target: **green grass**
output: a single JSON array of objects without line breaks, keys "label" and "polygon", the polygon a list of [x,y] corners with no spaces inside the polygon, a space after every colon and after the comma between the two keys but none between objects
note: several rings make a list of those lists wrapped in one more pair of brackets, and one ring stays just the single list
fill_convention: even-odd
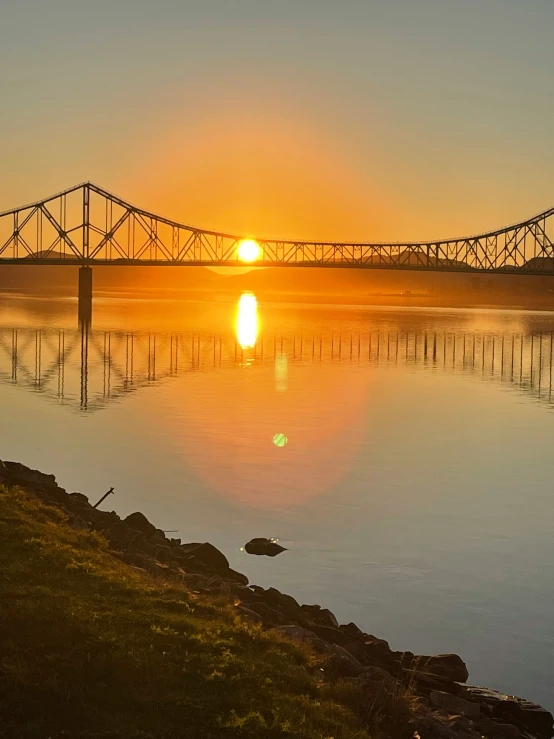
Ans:
[{"label": "green grass", "polygon": [[197,601],[184,587],[151,579],[114,559],[101,535],[70,529],[62,512],[44,506],[22,491],[0,488],[0,731],[11,737],[182,737],[300,737],[357,739],[367,735],[353,711],[316,683],[310,664],[314,658],[307,651],[234,616],[231,607],[216,601]]},{"label": "green grass", "polygon": [[[122,563],[110,553],[106,541],[97,533],[72,530],[61,510],[47,507],[19,489],[0,488],[0,736],[45,739],[49,737],[104,737],[155,739],[178,738],[261,738],[359,739],[370,736],[358,710],[363,703],[360,692],[344,683],[324,684],[318,676],[317,659],[309,650],[235,616],[232,607],[219,599],[199,600],[182,585],[152,578]],[[387,719],[380,716],[379,726],[387,726]]]}]

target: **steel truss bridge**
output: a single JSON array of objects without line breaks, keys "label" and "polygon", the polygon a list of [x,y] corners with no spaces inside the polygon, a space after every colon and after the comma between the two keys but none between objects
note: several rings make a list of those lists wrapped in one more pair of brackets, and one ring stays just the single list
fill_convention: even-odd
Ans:
[{"label": "steel truss bridge", "polygon": [[[55,265],[76,265],[86,268],[96,265],[168,265],[221,267],[244,266],[238,255],[238,247],[245,236],[201,229],[176,222],[136,207],[91,183],[84,183],[35,203],[0,213],[0,263]],[[252,236],[261,248],[257,266],[302,266],[424,270],[456,272],[482,272],[554,275],[554,207],[528,220],[495,231],[468,237],[412,243],[346,243],[269,239]],[[86,292],[92,292],[92,282],[87,278],[79,286]]]},{"label": "steel truss bridge", "polygon": [[239,370],[247,366],[253,371],[277,366],[277,359],[286,356],[292,372],[295,365],[345,363],[379,367],[408,366],[424,371],[458,373],[511,388],[549,405],[553,406],[554,354],[554,332],[514,333],[510,336],[488,332],[460,331],[391,330],[298,332],[293,334],[260,336],[254,348],[242,349],[233,336],[218,333],[189,331],[156,333],[94,330],[82,323],[80,330],[0,327],[0,383],[24,389],[75,412],[91,412],[101,410],[131,394],[190,373]]}]

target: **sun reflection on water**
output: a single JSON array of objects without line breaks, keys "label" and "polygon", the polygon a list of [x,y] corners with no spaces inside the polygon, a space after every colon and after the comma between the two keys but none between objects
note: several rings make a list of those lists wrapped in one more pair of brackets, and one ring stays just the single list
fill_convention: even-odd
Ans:
[{"label": "sun reflection on water", "polygon": [[243,293],[239,299],[236,320],[236,332],[237,340],[242,349],[253,348],[256,344],[259,328],[259,324],[256,295],[250,293]]}]

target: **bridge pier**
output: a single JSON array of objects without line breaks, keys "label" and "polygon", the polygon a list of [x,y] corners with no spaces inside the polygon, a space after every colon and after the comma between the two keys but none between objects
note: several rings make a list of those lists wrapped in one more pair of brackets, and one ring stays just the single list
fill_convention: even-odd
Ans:
[{"label": "bridge pier", "polygon": [[90,324],[92,316],[93,277],[92,272],[92,268],[87,266],[79,267],[79,281],[78,302],[79,322],[86,324]]}]

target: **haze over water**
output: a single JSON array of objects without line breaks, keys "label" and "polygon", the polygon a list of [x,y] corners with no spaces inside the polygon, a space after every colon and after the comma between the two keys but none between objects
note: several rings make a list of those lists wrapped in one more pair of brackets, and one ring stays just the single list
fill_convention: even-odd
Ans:
[{"label": "haze over water", "polygon": [[[92,326],[88,333],[77,329],[75,301],[12,296],[0,300],[0,445],[2,456],[56,474],[61,486],[87,494],[93,503],[112,485],[117,494],[106,503],[122,516],[139,509],[161,528],[186,541],[209,541],[224,551],[232,565],[258,584],[275,586],[305,602],[331,607],[341,622],[354,621],[363,629],[389,641],[392,647],[423,653],[458,652],[468,662],[471,683],[509,690],[553,708],[550,681],[554,648],[553,605],[554,554],[552,493],[554,420],[552,391],[554,315],[516,311],[310,306],[264,303],[248,293],[232,301],[156,300],[144,293],[132,300],[114,294],[96,298]],[[272,560],[247,556],[240,548],[254,536],[275,536],[290,550]]]}]

